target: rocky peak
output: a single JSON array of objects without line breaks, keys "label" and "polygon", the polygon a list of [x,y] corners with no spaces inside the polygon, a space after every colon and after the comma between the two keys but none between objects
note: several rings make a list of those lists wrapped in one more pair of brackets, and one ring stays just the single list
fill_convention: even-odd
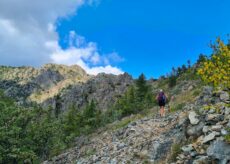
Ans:
[{"label": "rocky peak", "polygon": [[87,75],[86,71],[79,66],[77,65],[72,65],[70,66],[58,64],[46,64],[39,70],[50,70],[59,72],[63,77],[68,78],[83,78],[87,76],[90,76],[88,75]]},{"label": "rocky peak", "polygon": [[70,106],[70,105],[74,105],[79,108],[85,107],[84,106],[93,99],[97,104],[97,108],[101,110],[106,110],[112,105],[113,105],[117,98],[121,97],[130,85],[133,84],[133,80],[131,76],[129,74],[125,73],[117,76],[118,75],[107,74],[101,73],[96,76],[93,76],[88,80],[84,83],[78,83],[74,84],[62,91],[59,95],[60,95],[58,99],[54,98],[51,98],[44,102],[44,106],[50,105],[54,108],[56,108],[56,104],[62,104],[61,106],[61,110],[63,111],[67,111]]},{"label": "rocky peak", "polygon": [[[57,64],[47,64],[40,68],[26,67],[0,67],[0,88],[4,89],[6,94],[7,95],[14,98],[18,101],[20,101],[20,104],[34,102],[41,104],[45,107],[50,105],[56,108],[57,101],[61,101],[63,111],[67,110],[70,104],[74,104],[79,107],[83,107],[86,103],[93,99],[97,102],[100,102],[98,108],[105,110],[108,106],[113,104],[116,100],[119,97],[125,92],[128,86],[132,84],[133,80],[131,76],[126,73],[118,76],[110,74],[101,73],[96,76],[92,76],[87,74],[80,66],[76,65],[69,66]],[[62,99],[56,99],[58,94]]]}]

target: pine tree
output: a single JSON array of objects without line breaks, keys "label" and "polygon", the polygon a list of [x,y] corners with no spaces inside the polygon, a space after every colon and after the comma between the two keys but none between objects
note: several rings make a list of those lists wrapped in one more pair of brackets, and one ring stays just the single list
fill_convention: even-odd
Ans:
[{"label": "pine tree", "polygon": [[146,93],[147,93],[148,89],[148,87],[146,79],[144,74],[142,73],[136,81],[137,94],[137,98],[139,102],[140,103],[144,101]]}]

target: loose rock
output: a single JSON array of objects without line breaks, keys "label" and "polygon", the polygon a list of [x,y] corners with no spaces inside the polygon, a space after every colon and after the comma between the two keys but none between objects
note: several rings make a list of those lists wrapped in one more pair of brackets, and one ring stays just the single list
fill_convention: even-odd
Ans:
[{"label": "loose rock", "polygon": [[189,119],[191,124],[193,125],[197,125],[199,123],[199,119],[197,117],[199,116],[193,111],[192,110],[189,114]]}]

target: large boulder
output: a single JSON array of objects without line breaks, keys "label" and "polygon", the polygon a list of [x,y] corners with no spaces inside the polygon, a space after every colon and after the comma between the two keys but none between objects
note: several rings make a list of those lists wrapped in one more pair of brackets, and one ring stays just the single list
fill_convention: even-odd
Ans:
[{"label": "large boulder", "polygon": [[208,156],[210,156],[215,159],[217,159],[222,163],[226,163],[230,162],[230,144],[226,143],[223,141],[221,141],[219,140],[214,142],[208,147],[207,152]]}]

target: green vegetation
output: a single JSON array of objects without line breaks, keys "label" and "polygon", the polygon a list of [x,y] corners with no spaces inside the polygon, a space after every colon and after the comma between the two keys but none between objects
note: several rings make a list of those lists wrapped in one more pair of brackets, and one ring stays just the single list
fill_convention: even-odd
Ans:
[{"label": "green vegetation", "polygon": [[141,118],[143,116],[139,114],[136,115],[132,115],[128,117],[123,118],[123,119],[118,122],[116,122],[113,124],[111,129],[114,130],[122,128],[126,126],[130,123]]},{"label": "green vegetation", "polygon": [[[111,108],[104,112],[97,108],[97,103],[93,100],[89,101],[87,105],[82,109],[78,109],[76,106],[72,105],[66,113],[62,114],[61,109],[61,97],[56,94],[56,102],[54,110],[50,107],[43,109],[37,106],[33,106],[29,108],[21,107],[15,104],[13,100],[3,95],[2,91],[0,91],[0,163],[23,163],[26,161],[33,163],[38,163],[53,156],[58,154],[65,149],[71,146],[75,138],[81,135],[87,135],[92,133],[99,128],[104,127],[109,123],[114,123],[110,126],[112,130],[121,128],[127,125],[131,122],[144,116],[150,113],[150,109],[155,110],[154,106],[156,106],[155,93],[153,93],[153,86],[148,83],[144,75],[145,74],[141,74],[134,84],[128,88],[126,92],[113,104],[111,104]],[[215,86],[228,87],[230,81],[229,77],[230,48],[218,39],[213,54],[210,59],[203,55],[200,56],[196,64],[192,67],[189,60],[187,65],[176,68],[172,68],[172,72],[167,76],[162,78],[155,82],[154,90],[162,89],[168,92],[168,100],[174,95],[174,99],[170,104],[171,111],[182,110],[186,103],[193,101],[195,97],[199,95],[202,84],[197,84],[198,78],[197,74],[207,83],[211,83]],[[7,69],[8,73],[3,75],[10,79],[17,75],[12,71],[10,67],[1,67],[0,72]],[[180,145],[176,144],[172,148],[172,160],[180,153]],[[96,150],[92,149],[86,153],[87,156],[94,154]],[[218,111],[219,107],[208,106],[204,108],[208,110],[212,108]],[[230,135],[225,135],[225,140],[230,143]],[[144,159],[146,156],[137,154],[136,157]],[[185,84],[192,89],[184,88]],[[20,76],[24,81],[24,76]],[[214,65],[217,69],[213,69]],[[189,79],[191,83],[187,83]],[[196,73],[198,69],[198,74]]]},{"label": "green vegetation", "polygon": [[[129,115],[140,112],[153,106],[154,102],[153,95],[151,92],[151,87],[148,85],[144,75],[142,74],[133,86],[130,87],[124,95],[117,102],[113,107],[106,112],[102,112],[98,109],[95,101],[93,100],[88,103],[83,110],[77,109],[74,105],[70,107],[67,113],[60,115],[60,107],[61,103],[57,101],[55,110],[50,107],[46,110],[36,106],[28,108],[21,107],[15,104],[13,100],[4,96],[2,91],[0,95],[0,136],[0,163],[13,163],[17,162],[22,163],[28,161],[35,163],[49,158],[59,153],[63,150],[70,146],[74,139],[77,136],[90,134],[100,127]],[[130,118],[120,122],[116,127],[118,128],[127,125],[134,118]]]},{"label": "green vegetation", "polygon": [[150,85],[148,85],[146,80],[144,74],[141,74],[137,80],[136,79],[135,85],[130,87],[124,95],[117,101],[112,110],[121,115],[117,117],[121,117],[128,116],[128,115],[138,113],[144,110],[144,109],[148,109],[154,106],[155,102],[154,97],[155,97],[151,91],[152,91],[152,89]]},{"label": "green vegetation", "polygon": [[56,111],[50,107],[47,109],[43,109],[39,107],[24,108],[16,105],[13,100],[4,96],[2,92],[0,94],[0,159],[0,163],[22,163],[26,161],[24,160],[34,163],[44,160],[56,155],[69,146],[72,142],[75,137],[83,134],[87,134],[91,132],[101,125],[100,121],[101,119],[101,113],[96,109],[96,105],[93,100],[86,106],[84,110],[79,111],[73,105],[67,114],[60,117],[57,117]]},{"label": "green vegetation", "polygon": [[60,122],[53,117],[52,117],[50,109],[46,110],[37,107],[31,108],[24,108],[16,106],[12,100],[4,96],[1,91],[0,98],[1,109],[0,112],[0,163],[13,163],[17,162],[21,163],[25,160],[28,160],[32,162],[38,161],[40,159],[45,159],[59,152],[63,148],[64,148],[60,131]]},{"label": "green vegetation", "polygon": [[229,131],[227,132],[229,133],[225,136],[225,140],[229,143],[230,143],[230,128],[229,128],[225,130]]},{"label": "green vegetation", "polygon": [[172,162],[176,161],[176,157],[183,151],[181,149],[182,145],[180,144],[173,144],[171,150],[171,157],[170,161]]}]

